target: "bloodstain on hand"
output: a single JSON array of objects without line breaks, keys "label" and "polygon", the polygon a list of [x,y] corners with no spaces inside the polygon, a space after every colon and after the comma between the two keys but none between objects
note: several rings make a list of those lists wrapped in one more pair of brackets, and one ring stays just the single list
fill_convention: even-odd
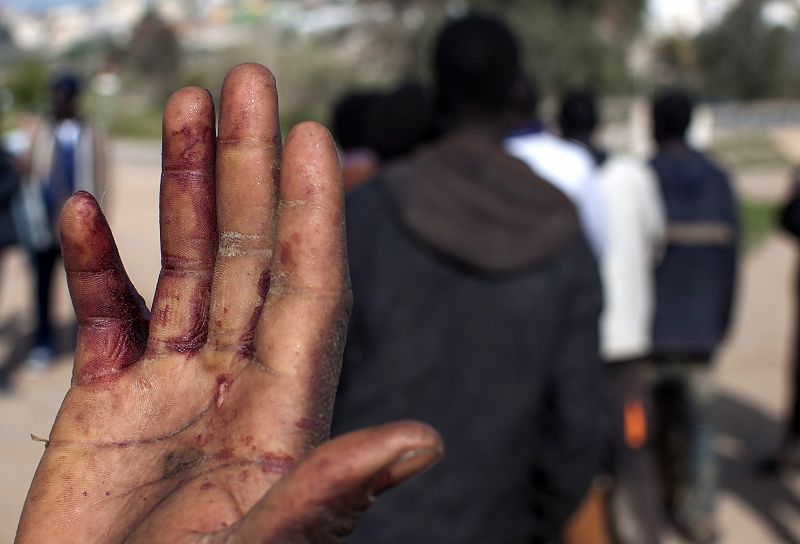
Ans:
[{"label": "bloodstain on hand", "polygon": [[269,454],[263,454],[260,459],[261,471],[265,473],[281,474],[282,475],[287,473],[294,465],[296,461],[291,455]]},{"label": "bloodstain on hand", "polygon": [[234,458],[234,451],[230,448],[223,448],[218,451],[215,457],[221,461],[229,461]]},{"label": "bloodstain on hand", "polygon": [[293,251],[291,242],[287,241],[280,243],[280,260],[281,264],[287,267],[294,265],[293,255]]}]

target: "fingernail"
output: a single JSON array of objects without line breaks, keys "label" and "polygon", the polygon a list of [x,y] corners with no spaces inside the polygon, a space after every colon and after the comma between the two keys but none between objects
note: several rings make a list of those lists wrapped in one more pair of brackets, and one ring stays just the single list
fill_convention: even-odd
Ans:
[{"label": "fingernail", "polygon": [[372,494],[376,495],[401,483],[415,475],[429,468],[439,460],[444,454],[442,447],[429,447],[403,452],[394,462],[389,465],[375,477],[371,490]]}]

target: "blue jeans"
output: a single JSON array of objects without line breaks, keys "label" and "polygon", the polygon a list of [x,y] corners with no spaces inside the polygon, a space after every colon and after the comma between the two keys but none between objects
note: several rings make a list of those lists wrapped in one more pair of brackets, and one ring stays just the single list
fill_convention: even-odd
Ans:
[{"label": "blue jeans", "polygon": [[658,425],[657,434],[668,504],[674,517],[687,524],[713,523],[717,485],[718,462],[714,449],[713,403],[714,393],[711,381],[711,366],[708,358],[692,357],[660,358],[654,369],[653,389]]}]

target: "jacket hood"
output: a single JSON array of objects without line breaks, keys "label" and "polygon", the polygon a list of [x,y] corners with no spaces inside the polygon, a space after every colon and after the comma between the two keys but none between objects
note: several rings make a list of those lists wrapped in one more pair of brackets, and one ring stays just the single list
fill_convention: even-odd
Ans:
[{"label": "jacket hood", "polygon": [[527,165],[505,153],[500,145],[476,134],[458,133],[446,137],[405,160],[390,165],[379,178],[402,223],[417,237],[443,254],[478,270],[494,273],[510,272],[533,265],[553,255],[580,237],[580,228],[575,210],[567,198],[550,184],[537,176]]},{"label": "jacket hood", "polygon": [[702,192],[706,187],[708,178],[716,173],[711,166],[700,153],[688,147],[682,146],[675,146],[660,150],[652,160],[653,165],[668,173],[668,182],[672,189],[688,194],[694,194]]}]

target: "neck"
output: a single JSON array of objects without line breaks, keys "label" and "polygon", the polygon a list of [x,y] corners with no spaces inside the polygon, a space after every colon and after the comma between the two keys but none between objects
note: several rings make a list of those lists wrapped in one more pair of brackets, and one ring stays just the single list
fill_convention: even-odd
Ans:
[{"label": "neck", "polygon": [[658,148],[663,151],[678,150],[684,150],[690,147],[687,142],[684,138],[673,138],[658,142]]},{"label": "neck", "polygon": [[575,142],[584,146],[588,148],[592,148],[593,147],[590,135],[588,134],[569,134],[565,133],[564,138]]},{"label": "neck", "polygon": [[508,131],[508,127],[496,117],[492,118],[488,117],[473,117],[467,118],[453,119],[446,128],[446,133],[457,133],[474,135],[486,140],[494,142],[499,144],[504,140]]}]

